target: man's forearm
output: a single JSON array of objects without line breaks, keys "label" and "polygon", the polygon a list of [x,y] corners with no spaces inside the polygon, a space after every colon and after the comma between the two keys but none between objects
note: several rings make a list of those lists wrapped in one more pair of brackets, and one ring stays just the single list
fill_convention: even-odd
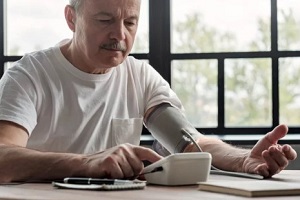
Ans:
[{"label": "man's forearm", "polygon": [[3,183],[15,181],[22,181],[45,180],[49,180],[60,179],[67,176],[80,176],[80,168],[82,159],[80,155],[72,154],[59,153],[41,152],[16,146],[8,145],[0,145],[0,167],[1,171],[0,176],[0,182]]},{"label": "man's forearm", "polygon": [[[245,159],[249,154],[249,150],[240,148],[234,147],[218,139],[204,136],[201,136],[201,137],[197,139],[197,142],[201,148],[204,152],[208,152],[212,154],[212,165],[220,169],[230,171],[235,171],[242,172],[243,170],[243,164]],[[198,151],[198,149],[193,145],[191,145],[187,147],[185,151]]]}]

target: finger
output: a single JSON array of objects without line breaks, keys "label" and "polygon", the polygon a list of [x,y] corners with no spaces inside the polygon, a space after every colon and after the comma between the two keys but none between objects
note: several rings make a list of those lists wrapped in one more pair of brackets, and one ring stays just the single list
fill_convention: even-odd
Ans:
[{"label": "finger", "polygon": [[295,160],[297,157],[297,152],[289,145],[283,145],[282,147],[282,151],[285,155],[288,160]]},{"label": "finger", "polygon": [[266,134],[265,139],[266,139],[272,144],[277,144],[278,140],[282,138],[286,135],[288,131],[288,127],[285,125],[281,124],[276,127],[270,132]]},{"label": "finger", "polygon": [[137,157],[141,160],[146,160],[152,163],[157,161],[161,159],[163,157],[161,156],[154,151],[148,148],[142,147],[140,146],[138,146],[134,148],[134,151]]},{"label": "finger", "polygon": [[258,165],[255,169],[254,173],[261,175],[266,178],[271,176],[270,175],[270,174],[267,166],[264,162],[264,164]]},{"label": "finger", "polygon": [[263,150],[262,157],[263,157],[265,161],[269,171],[269,175],[271,176],[275,174],[279,170],[279,166],[277,162],[271,157],[269,150],[265,150],[264,152]]},{"label": "finger", "polygon": [[121,178],[124,178],[133,177],[137,175],[141,172],[143,168],[143,164],[141,160],[135,155],[135,151],[133,150],[135,147],[134,145],[128,144],[122,144],[124,145],[120,145],[118,150],[117,154],[119,157],[118,163],[123,173],[124,177]]},{"label": "finger", "polygon": [[144,166],[142,161],[140,160],[138,156],[137,157],[133,151],[132,153],[131,153],[126,156],[128,164],[130,167],[130,171],[124,172],[125,177],[128,178],[134,178],[138,176],[141,172],[142,171]]},{"label": "finger", "polygon": [[278,125],[278,126],[274,128],[271,132],[267,133],[262,139],[261,138],[253,148],[251,153],[257,156],[260,156],[263,151],[268,149],[271,145],[277,144],[278,140],[285,136],[287,133],[288,129],[286,125]]},{"label": "finger", "polygon": [[124,176],[120,178],[129,178],[137,177],[141,172],[144,166],[142,162],[142,160],[147,160],[152,163],[157,161],[162,158],[161,156],[152,150],[151,149],[139,146],[136,146],[128,144],[123,144],[125,145],[120,145],[119,148],[118,154],[120,158],[118,162],[123,175]]},{"label": "finger", "polygon": [[122,171],[123,176],[118,178],[124,178],[133,177],[135,174],[135,168],[136,168],[135,164],[130,161],[132,159],[128,158],[131,156],[127,156],[123,155],[122,157],[123,157],[121,161],[120,159],[119,165]]},{"label": "finger", "polygon": [[124,176],[123,171],[120,166],[118,161],[112,156],[111,156],[107,158],[103,161],[102,167],[105,167],[105,177],[108,178],[123,178]]},{"label": "finger", "polygon": [[121,179],[125,177],[123,173],[123,171],[120,166],[116,167],[114,169],[110,169],[110,174],[105,178],[120,179]]},{"label": "finger", "polygon": [[269,154],[274,161],[278,164],[279,168],[278,170],[282,170],[282,169],[286,168],[286,165],[287,167],[289,161],[288,160],[282,150],[281,146],[279,144],[277,147],[275,146],[270,147],[269,150]]}]

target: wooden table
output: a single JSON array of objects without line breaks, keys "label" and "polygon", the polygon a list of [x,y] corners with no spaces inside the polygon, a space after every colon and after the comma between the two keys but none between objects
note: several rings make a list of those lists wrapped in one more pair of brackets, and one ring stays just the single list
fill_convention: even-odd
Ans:
[{"label": "wooden table", "polygon": [[[21,200],[58,200],[62,199],[77,200],[86,200],[99,199],[104,200],[108,199],[129,200],[141,199],[150,200],[154,200],[158,199],[165,200],[189,200],[212,199],[224,200],[225,199],[250,199],[245,197],[230,195],[209,192],[199,191],[197,185],[173,187],[149,185],[144,189],[142,190],[110,191],[91,191],[77,190],[59,189],[55,188],[49,183],[25,183],[27,184],[11,185],[0,185],[0,200],[5,199],[10,200],[14,199]],[[300,170],[286,170],[275,176],[272,178],[288,182],[296,182],[300,184]],[[233,180],[239,178],[219,175],[212,175],[208,178],[211,180]],[[300,196],[282,196],[280,197],[271,197],[255,198],[255,200],[262,199],[300,199]]]}]

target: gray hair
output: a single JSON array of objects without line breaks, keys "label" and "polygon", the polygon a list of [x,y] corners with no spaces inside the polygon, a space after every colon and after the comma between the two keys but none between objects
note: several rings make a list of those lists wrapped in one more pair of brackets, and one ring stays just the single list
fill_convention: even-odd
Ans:
[{"label": "gray hair", "polygon": [[82,0],[69,0],[70,7],[71,5],[75,10],[77,13],[78,13],[82,3]]}]

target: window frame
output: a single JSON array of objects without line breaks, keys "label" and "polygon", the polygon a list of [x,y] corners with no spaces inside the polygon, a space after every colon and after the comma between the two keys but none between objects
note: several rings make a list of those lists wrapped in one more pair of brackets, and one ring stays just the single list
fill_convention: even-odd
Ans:
[{"label": "window frame", "polygon": [[[212,134],[221,136],[228,135],[245,135],[264,134],[271,130],[279,124],[279,65],[278,67],[279,58],[290,57],[300,57],[300,51],[279,51],[278,48],[277,6],[277,0],[270,0],[271,10],[271,51],[251,52],[233,52],[211,53],[171,53],[171,0],[149,0],[149,53],[130,54],[139,59],[149,60],[149,62],[171,85],[171,61],[176,60],[201,59],[214,59],[218,60],[218,124],[217,128],[206,128],[196,127],[199,131],[209,135]],[[225,112],[224,107],[225,103],[224,84],[225,86],[224,71],[224,61],[229,58],[272,58],[272,114],[273,118],[271,127],[243,127],[229,128],[225,127]],[[0,77],[4,72],[5,63],[18,60],[23,56],[5,56],[4,52],[5,44],[5,29],[6,17],[5,0],[0,2],[0,9],[4,12],[0,17],[0,25],[1,29],[0,34],[0,62],[3,66],[0,70]],[[289,134],[300,134],[300,125],[296,127],[289,127]],[[144,128],[143,132],[144,136],[150,133]]]}]

